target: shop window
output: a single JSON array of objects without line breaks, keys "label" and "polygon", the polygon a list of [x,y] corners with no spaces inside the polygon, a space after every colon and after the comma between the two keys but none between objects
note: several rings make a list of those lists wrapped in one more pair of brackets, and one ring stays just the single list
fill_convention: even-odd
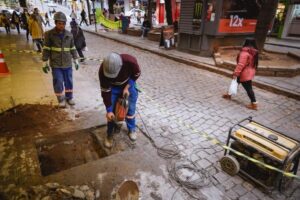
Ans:
[{"label": "shop window", "polygon": [[295,6],[294,4],[294,8],[292,16],[292,20],[300,20],[300,4],[296,4]]},{"label": "shop window", "polygon": [[257,17],[259,13],[259,6],[257,2],[258,1],[248,0],[224,0],[223,2],[222,17],[220,18],[226,19],[230,19],[235,16],[238,16],[239,18],[248,19],[257,19]]}]

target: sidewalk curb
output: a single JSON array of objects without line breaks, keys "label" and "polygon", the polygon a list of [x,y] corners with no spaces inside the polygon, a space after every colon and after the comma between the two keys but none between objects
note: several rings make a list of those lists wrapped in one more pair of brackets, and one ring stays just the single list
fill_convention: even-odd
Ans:
[{"label": "sidewalk curb", "polygon": [[[136,44],[132,44],[132,43],[103,34],[94,32],[94,31],[87,30],[83,28],[82,30],[89,33],[100,36],[104,38],[108,39],[136,48],[147,51],[166,58],[185,64],[190,65],[197,68],[206,70],[215,73],[228,77],[232,77],[232,72],[228,70],[219,68],[215,66],[204,63],[200,63],[195,61],[189,60],[182,58],[177,57],[172,55],[168,55],[167,53],[168,52],[164,53],[158,51],[143,47]],[[275,87],[272,85],[259,81],[253,80],[253,85],[259,88],[281,95],[298,100],[300,100],[300,94],[287,90],[283,89],[284,88]]]}]

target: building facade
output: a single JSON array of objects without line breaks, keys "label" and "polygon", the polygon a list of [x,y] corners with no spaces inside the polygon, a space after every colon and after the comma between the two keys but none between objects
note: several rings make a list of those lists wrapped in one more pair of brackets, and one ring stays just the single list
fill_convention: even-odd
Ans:
[{"label": "building facade", "polygon": [[257,5],[256,1],[232,0],[181,0],[181,9],[179,25],[179,38],[178,49],[180,50],[187,51],[191,53],[210,56],[214,51],[214,50],[220,46],[242,44],[245,38],[254,34],[259,10],[259,5]]}]

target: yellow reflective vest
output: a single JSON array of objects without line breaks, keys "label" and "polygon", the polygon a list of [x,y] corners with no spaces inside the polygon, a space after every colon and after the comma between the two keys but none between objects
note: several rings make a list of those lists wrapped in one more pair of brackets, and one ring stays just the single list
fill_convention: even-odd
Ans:
[{"label": "yellow reflective vest", "polygon": [[72,67],[72,58],[76,60],[78,56],[74,43],[73,35],[70,32],[66,30],[62,33],[58,33],[55,28],[53,28],[45,33],[45,40],[43,50],[43,58],[42,56],[43,61],[47,61],[49,58],[50,64],[50,66],[54,68],[65,68]]}]

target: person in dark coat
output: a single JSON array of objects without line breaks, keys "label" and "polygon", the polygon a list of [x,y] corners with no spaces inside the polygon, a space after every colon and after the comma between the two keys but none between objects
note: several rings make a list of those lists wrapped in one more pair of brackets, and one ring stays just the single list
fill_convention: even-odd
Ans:
[{"label": "person in dark coat", "polygon": [[20,33],[20,24],[21,20],[19,14],[15,11],[14,10],[12,16],[11,20],[12,24],[14,24],[16,27],[19,35]]},{"label": "person in dark coat", "polygon": [[84,60],[85,59],[82,51],[86,46],[85,38],[82,30],[78,25],[75,19],[72,19],[71,23],[70,24],[71,28],[71,32],[73,35],[75,46],[79,56],[80,56],[80,61],[83,62]]},{"label": "person in dark coat", "polygon": [[26,36],[28,42],[29,40],[29,24],[28,26],[29,17],[30,17],[27,9],[24,9],[23,13],[21,15],[22,28],[25,30],[26,30]]},{"label": "person in dark coat", "polygon": [[86,13],[84,9],[82,9],[82,11],[80,15],[81,15],[81,20],[80,25],[81,27],[82,22],[85,22],[88,27],[88,25],[86,17]]},{"label": "person in dark coat", "polygon": [[151,28],[151,25],[146,15],[145,14],[144,19],[142,26],[142,38],[146,37],[147,35],[147,34]]}]

